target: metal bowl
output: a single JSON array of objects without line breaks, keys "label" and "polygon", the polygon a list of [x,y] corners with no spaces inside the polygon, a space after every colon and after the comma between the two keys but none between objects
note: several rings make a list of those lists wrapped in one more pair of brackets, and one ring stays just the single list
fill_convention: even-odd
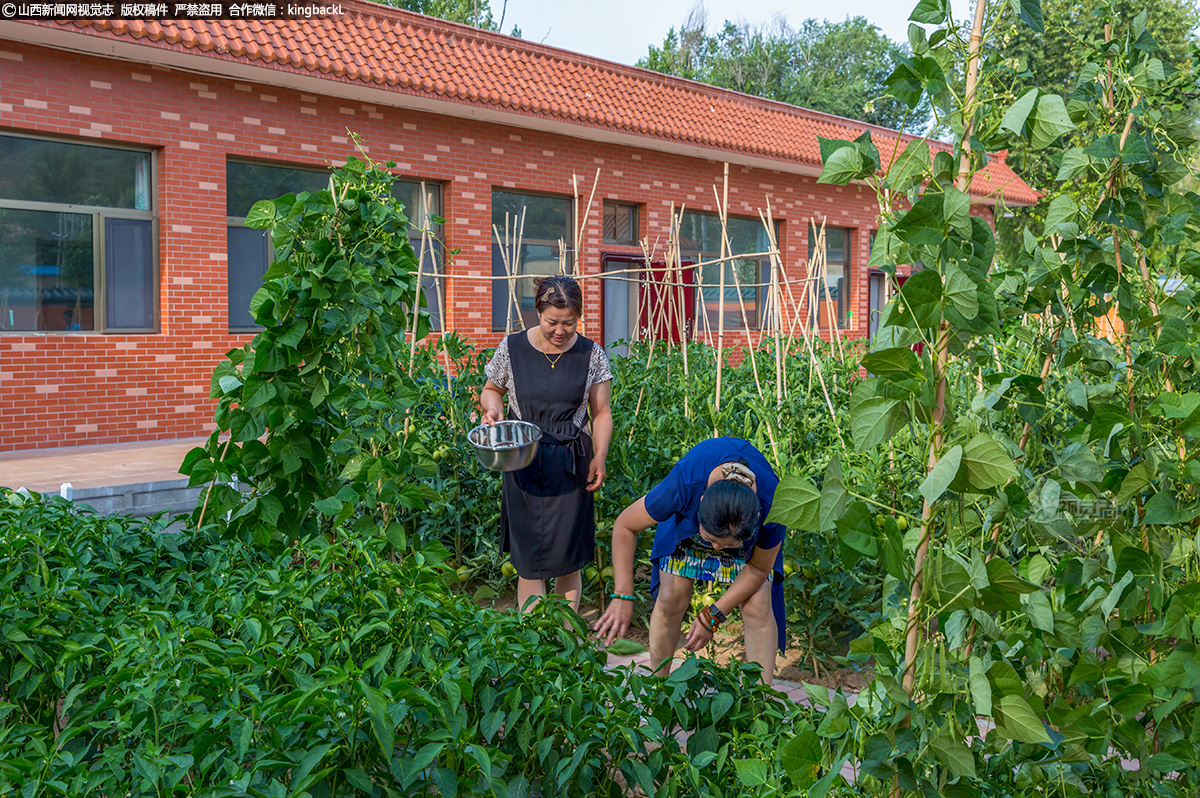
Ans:
[{"label": "metal bowl", "polygon": [[468,432],[468,439],[473,446],[480,463],[489,470],[500,472],[516,471],[529,466],[534,460],[542,433],[539,427],[531,423],[517,420],[499,422],[493,425],[481,425]]}]

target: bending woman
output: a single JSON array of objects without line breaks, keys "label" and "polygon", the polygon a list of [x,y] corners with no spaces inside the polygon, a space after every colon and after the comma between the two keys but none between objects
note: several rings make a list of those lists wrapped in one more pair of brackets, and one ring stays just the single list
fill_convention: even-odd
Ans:
[{"label": "bending woman", "polygon": [[617,516],[613,530],[614,598],[593,628],[608,644],[627,633],[633,609],[633,569],[637,533],[657,524],[651,556],[654,565],[651,586],[655,601],[650,624],[651,666],[656,670],[665,662],[665,674],[678,646],[682,623],[696,580],[726,584],[724,593],[695,617],[685,640],[686,649],[696,651],[708,644],[717,628],[734,608],[740,606],[744,623],[746,660],[760,664],[764,684],[773,683],[776,647],[783,651],[785,640],[781,550],[785,530],[781,525],[761,523],[768,515],[779,480],[761,453],[745,440],[723,437],[698,443],[675,465],[663,481]]},{"label": "bending woman", "polygon": [[[577,333],[583,302],[579,284],[568,276],[540,278],[535,284],[535,306],[540,324],[502,339],[486,369],[488,379],[480,395],[484,423],[493,424],[503,419],[505,395],[512,417],[536,424],[543,434],[534,462],[522,470],[504,473],[502,486],[501,549],[510,553],[518,576],[518,604],[523,608],[531,597],[546,595],[545,579],[555,579],[554,589],[578,611],[581,591],[580,569],[593,560],[595,547],[594,492],[603,484],[612,429],[610,394],[612,375],[606,355],[599,345]],[[590,409],[591,431],[586,427]]]}]

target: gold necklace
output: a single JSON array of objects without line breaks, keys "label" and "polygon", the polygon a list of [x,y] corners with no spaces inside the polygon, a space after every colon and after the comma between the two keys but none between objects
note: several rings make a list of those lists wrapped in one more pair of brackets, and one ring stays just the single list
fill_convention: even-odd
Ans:
[{"label": "gold necklace", "polygon": [[552,359],[545,349],[548,345],[544,336],[538,327],[538,336],[542,347],[541,351],[544,356],[551,365],[551,369],[555,368],[557,363],[565,353],[565,350],[558,353],[558,356]]}]

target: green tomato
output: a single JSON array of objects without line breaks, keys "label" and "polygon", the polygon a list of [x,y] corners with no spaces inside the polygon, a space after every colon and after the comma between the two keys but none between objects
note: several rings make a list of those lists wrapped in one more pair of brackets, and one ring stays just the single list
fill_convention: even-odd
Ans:
[{"label": "green tomato", "polygon": [[516,569],[511,562],[506,561],[502,566],[501,569],[502,574],[507,578],[511,578],[517,575]]},{"label": "green tomato", "polygon": [[907,530],[909,526],[908,518],[904,516],[897,516],[896,521],[897,525],[900,531],[903,532]]},{"label": "green tomato", "polygon": [[457,569],[457,575],[460,583],[466,583],[470,578],[474,570],[465,564]]}]

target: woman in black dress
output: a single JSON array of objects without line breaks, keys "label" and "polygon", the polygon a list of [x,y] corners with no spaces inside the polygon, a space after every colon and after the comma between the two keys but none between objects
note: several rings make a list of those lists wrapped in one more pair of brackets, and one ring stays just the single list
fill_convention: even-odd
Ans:
[{"label": "woman in black dress", "polygon": [[546,595],[546,579],[555,579],[554,589],[578,611],[581,589],[580,570],[594,558],[595,538],[594,492],[603,484],[612,428],[610,397],[612,374],[602,347],[576,332],[582,312],[582,294],[578,283],[570,277],[558,276],[537,280],[535,302],[539,325],[503,338],[486,370],[488,379],[480,395],[484,424],[503,420],[505,395],[512,417],[536,424],[544,433],[533,464],[524,469],[503,474],[501,526],[502,550],[509,552],[518,575],[518,605],[524,608],[528,599]]}]

